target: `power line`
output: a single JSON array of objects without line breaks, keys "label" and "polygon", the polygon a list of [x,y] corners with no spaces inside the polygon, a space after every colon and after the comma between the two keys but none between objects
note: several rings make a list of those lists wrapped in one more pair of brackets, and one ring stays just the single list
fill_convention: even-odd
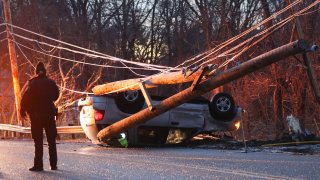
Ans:
[{"label": "power line", "polygon": [[[273,19],[280,15],[299,3],[303,1],[302,0],[298,0],[284,8],[279,11],[275,13],[269,17],[258,23],[247,30],[234,37],[233,37],[226,41],[222,43],[218,46],[203,53],[199,54],[196,56],[184,62],[177,66],[175,67],[177,68],[182,66],[189,62],[196,61],[196,62],[190,65],[189,66],[193,65],[199,62],[204,60],[204,59],[209,57],[213,54],[216,53],[237,40],[238,40],[245,35],[246,35],[255,30],[259,27]],[[201,59],[198,59],[199,58]]]},{"label": "power line", "polygon": [[[72,62],[77,63],[85,64],[86,65],[102,67],[107,68],[125,69],[128,69],[128,67],[121,67],[109,65],[105,65],[97,64],[86,62],[70,59],[58,56],[57,56],[40,51],[37,50],[27,46],[14,40],[14,41],[16,44],[21,46],[32,51],[45,55],[51,57],[58,59],[62,59],[63,60]],[[145,70],[145,68],[132,68],[135,69],[140,69]]]},{"label": "power line", "polygon": [[[73,89],[69,89],[65,87],[63,87],[57,84],[57,85],[59,88],[64,89],[71,92],[81,94],[87,94],[85,95],[94,94],[92,93],[87,92],[72,90]],[[35,67],[29,59],[22,50],[19,45],[19,43],[15,43],[20,51],[21,53],[33,68],[35,69]]]},{"label": "power line", "polygon": [[[293,17],[309,14],[310,12],[305,13],[307,11],[319,3],[320,2],[316,2],[314,3],[295,14],[281,21],[269,28],[250,38],[244,42],[228,51],[225,52],[219,55],[220,57],[223,56],[232,55],[226,53],[230,53],[234,50],[247,43],[251,41],[255,38],[263,35],[267,33],[269,33],[252,43],[252,45],[251,45],[246,48],[244,48],[238,52],[231,54],[235,54],[233,57],[220,65],[219,68],[224,66],[226,65],[242,54],[247,50],[255,45],[259,42],[263,40],[272,33],[280,28],[281,28],[289,22],[295,18]],[[140,83],[137,83],[123,88],[107,93],[108,94],[118,92],[129,87],[138,85]],[[203,64],[207,63],[216,59],[215,57],[215,59],[211,59],[203,63],[201,64]],[[312,11],[311,13],[314,12],[316,11]],[[271,31],[271,32],[268,31],[272,30]]]},{"label": "power line", "polygon": [[[282,27],[286,24],[292,20],[297,16],[304,15],[302,14],[309,10],[313,7],[315,6],[320,2],[318,1],[317,1],[293,15],[292,15],[287,18],[268,28],[252,37],[248,39],[228,50],[222,53],[223,56],[226,53],[230,53],[235,50],[246,44],[250,42],[255,38],[259,36],[261,36],[267,33],[271,30],[272,31],[270,34],[276,30]],[[281,10],[277,13],[262,21],[263,23],[257,23],[261,25],[269,21],[265,21],[272,17],[274,18],[284,12],[298,3],[298,1],[297,1],[293,4],[292,4]],[[247,50],[250,48],[244,48],[245,50],[240,51],[240,54],[238,53],[234,56],[220,65],[219,68],[225,66],[232,61],[237,57],[238,57],[242,54]],[[210,53],[193,63],[192,65],[198,63],[202,61],[206,58],[217,52],[222,49],[221,47],[214,51],[215,52]],[[216,60],[221,57],[221,54],[215,57],[208,60],[200,64],[201,65],[212,62],[212,61]],[[257,41],[253,42],[253,44],[256,44],[266,38],[261,38]],[[230,38],[235,40],[231,42],[232,43],[233,42],[238,39]],[[253,29],[257,29],[254,25]],[[243,37],[240,33],[240,37]],[[200,54],[199,57],[204,54]],[[228,44],[231,44],[227,43],[224,47]],[[253,46],[249,46],[247,47],[251,47]]]},{"label": "power line", "polygon": [[[74,90],[61,86],[57,84],[58,87],[62,89],[66,90],[73,93],[81,94],[92,95],[93,93],[81,91]],[[14,38],[13,39],[13,40],[17,46],[20,51],[27,60],[32,67],[35,68],[35,67],[29,59],[22,50],[19,45],[20,45],[26,48],[30,48],[26,46],[25,46],[22,44],[16,42]],[[138,85],[140,83],[136,83],[136,84],[131,85],[127,87],[119,89],[118,90],[107,93],[105,94],[110,94],[118,92],[129,87]],[[42,53],[44,52],[38,51],[36,52]],[[148,81],[146,80],[148,79],[144,80],[144,81]],[[29,49],[32,50],[32,48]],[[49,55],[51,54],[46,54]],[[55,57],[58,58],[60,57]]]},{"label": "power line", "polygon": [[[38,41],[34,39],[25,37],[18,34],[14,34],[15,36],[31,41],[38,43],[39,48],[43,51],[46,51],[47,53],[42,52],[26,46],[22,44],[14,41],[19,45],[39,53],[53,57],[74,62],[81,63],[88,65],[94,65],[102,67],[122,68],[126,68],[133,72],[132,69],[139,69],[134,67],[129,67],[124,63],[137,64],[143,67],[147,66],[147,68],[139,68],[146,70],[152,70],[156,69],[161,73],[170,71],[175,70],[180,67],[187,63],[194,61],[192,65],[200,62],[211,56],[231,44],[248,34],[262,25],[270,21],[294,6],[300,3],[303,0],[298,0],[293,3],[269,17],[258,23],[252,27],[240,34],[222,43],[218,46],[206,52],[200,54],[195,57],[188,60],[182,63],[175,67],[170,68],[165,66],[153,65],[148,64],[129,61],[107,55],[88,49],[87,49],[67,43],[27,30],[11,24],[12,27],[18,28],[28,32],[54,41],[63,44],[83,50],[92,53],[87,53],[59,46],[52,45],[48,43]],[[214,58],[201,63],[201,65],[211,62],[221,57],[226,57],[234,54],[234,56],[230,59],[219,65],[220,68],[226,65],[242,54],[251,47],[265,38],[266,37],[262,37],[255,41],[247,47],[243,47],[246,44],[251,43],[252,40],[269,32],[266,36],[267,36],[276,30],[280,28],[286,24],[299,14],[297,13],[283,20],[271,27],[246,40],[234,47],[225,52],[221,53]],[[116,61],[121,63],[126,67],[121,67],[104,65],[100,65],[73,60],[65,58],[59,57],[49,54],[54,48],[65,50],[75,53],[82,54],[89,57],[94,58],[100,58],[108,60]],[[319,3],[318,1],[304,9],[299,12],[300,16],[312,7]],[[51,51],[47,51],[40,47],[39,44],[45,45],[53,48]],[[242,47],[240,51],[232,52],[241,47]],[[123,90],[121,89],[110,93],[117,92]],[[153,76],[145,79],[145,81]],[[81,92],[77,91],[71,90],[75,92]],[[122,89],[129,88],[126,87]]]},{"label": "power line", "polygon": [[0,34],[1,35],[6,33],[6,31],[2,31]]},{"label": "power line", "polygon": [[[61,48],[75,53],[80,53],[85,55],[89,57],[97,57],[108,60],[115,61],[120,61],[124,63],[132,64],[144,67],[156,68],[161,69],[167,69],[171,67],[169,67],[160,65],[156,65],[138,62],[135,62],[126,60],[108,55],[92,50],[88,49],[78,46],[62,41],[37,33],[34,32],[20,27],[12,24],[7,24],[13,27],[24,31],[41,37],[60,43],[65,45],[70,46],[75,48],[80,49],[87,52],[91,52],[93,54],[88,53],[84,53],[79,51],[68,49],[70,48]],[[35,41],[41,44],[44,44],[50,46],[54,46],[52,45],[47,43],[36,41],[38,40],[31,39],[20,35],[20,37],[23,37],[27,39],[25,40],[30,40]]]},{"label": "power line", "polygon": [[[101,58],[106,59],[105,57],[98,55],[94,55],[86,53],[80,52],[81,51],[76,51],[66,48],[59,46],[52,45],[44,42],[40,42],[34,39],[19,35],[20,34],[15,33],[14,36],[30,41],[46,45],[50,47],[62,50],[66,50],[71,52],[84,55],[91,58]],[[154,68],[150,68],[143,66],[142,67],[144,68],[140,68],[130,67],[127,66],[122,68],[127,69],[131,68],[135,69],[138,69],[154,71],[161,71],[161,70]],[[96,66],[101,66],[101,65],[93,63],[89,63],[86,65],[91,65],[93,66],[98,65]],[[45,51],[46,53],[42,53],[47,55],[54,56],[52,55],[47,53],[49,51]],[[109,66],[107,67],[112,67],[117,68],[117,66]],[[62,59],[67,60],[69,60],[70,62],[70,59],[64,58]],[[78,61],[79,63],[83,63],[84,62]],[[72,61],[76,61],[77,60],[72,60]],[[31,49],[33,49],[32,47]],[[37,51],[36,49],[35,51]],[[122,62],[121,60],[120,62]],[[133,62],[132,64],[134,64]],[[119,66],[118,68],[120,68]]]},{"label": "power line", "polygon": [[33,65],[33,64],[28,58],[25,54],[20,47],[18,43],[16,43],[14,36],[13,38],[13,42],[14,40],[15,44],[18,48],[21,53],[33,68],[35,69],[35,65]]}]

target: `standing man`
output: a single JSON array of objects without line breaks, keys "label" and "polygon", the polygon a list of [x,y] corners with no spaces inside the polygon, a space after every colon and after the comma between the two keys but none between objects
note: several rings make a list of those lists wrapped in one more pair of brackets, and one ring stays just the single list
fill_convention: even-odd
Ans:
[{"label": "standing man", "polygon": [[34,140],[35,147],[34,166],[28,170],[33,171],[43,171],[43,129],[45,129],[46,136],[48,141],[50,161],[51,170],[57,170],[57,156],[56,143],[57,131],[55,121],[55,117],[57,113],[57,110],[54,103],[59,97],[59,90],[55,82],[46,76],[46,70],[44,64],[41,62],[39,62],[36,67],[35,71],[36,75],[27,82],[22,91],[21,106],[20,113],[21,117],[25,119],[27,113],[28,114],[31,122],[31,129],[32,137]]}]

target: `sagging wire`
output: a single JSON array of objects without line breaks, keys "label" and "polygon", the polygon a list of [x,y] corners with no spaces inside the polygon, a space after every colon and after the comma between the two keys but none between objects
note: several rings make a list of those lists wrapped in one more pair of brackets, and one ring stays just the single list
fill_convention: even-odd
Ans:
[{"label": "sagging wire", "polygon": [[[236,37],[230,39],[234,39],[232,42],[228,42],[227,40],[227,43],[222,43],[223,46],[216,50],[214,47],[213,52],[217,52],[217,51],[222,49],[223,48],[227,45],[235,41],[236,39],[237,41]],[[123,90],[121,89],[118,90],[113,92],[108,92],[111,93],[117,92]],[[272,15],[274,16],[270,16],[270,18],[273,18],[277,16]],[[184,63],[181,64],[177,66],[178,67],[184,64]],[[135,86],[136,85],[140,83],[138,83],[136,84],[130,86]],[[244,35],[237,37],[239,38],[245,35],[243,34]],[[125,88],[131,87],[129,86],[122,89],[127,89]],[[201,55],[197,55],[200,56],[204,54],[199,54]],[[173,69],[175,68],[171,68],[168,70]],[[290,5],[294,6],[292,5],[294,5],[294,3]],[[208,56],[212,55],[210,54],[208,55],[206,56]],[[298,1],[294,2],[297,3],[298,3]],[[205,57],[202,57],[203,60]],[[243,54],[243,51],[239,51],[242,52]],[[145,81],[148,79],[143,80]],[[160,72],[159,74],[161,74]]]},{"label": "sagging wire", "polygon": [[[47,45],[61,50],[67,50],[69,51],[70,49],[59,46],[54,46],[50,44],[44,42],[40,42],[36,40],[22,36],[18,34],[13,33],[13,35],[26,40],[36,42],[38,43]],[[157,69],[146,69],[145,67],[141,68],[131,67],[125,66],[127,67],[120,67],[108,65],[108,67],[117,68],[126,69],[131,68],[135,69],[148,70],[159,70]],[[73,53],[78,53],[84,55],[88,57],[95,58],[104,58],[104,57],[97,55],[89,55],[89,57],[87,53],[79,52],[81,51],[76,51]],[[86,65],[99,66],[101,67],[101,65],[93,63],[89,63]],[[74,60],[71,61],[76,62],[83,63],[85,62]],[[29,47],[29,49],[35,51],[39,52],[40,51],[34,50],[35,49]],[[43,52],[42,54],[44,54],[53,56],[55,55],[48,54]],[[63,60],[69,60],[69,61],[71,60],[67,58],[63,58]],[[132,64],[134,64],[133,62]]]},{"label": "sagging wire", "polygon": [[[296,15],[300,13],[296,13],[296,14],[291,16],[284,20],[283,20],[276,24],[270,27],[256,35],[248,39],[242,43],[234,47],[227,52],[230,52],[236,49],[249,41],[253,40],[253,39],[266,33],[270,30],[274,28],[276,29],[272,30],[272,32],[273,32],[286,24],[292,20],[293,20]],[[223,63],[220,67],[224,67],[225,66],[230,62],[234,60],[234,59],[238,57],[251,47],[253,46],[251,45],[247,47],[246,46],[245,51],[240,52],[239,54],[235,56]],[[253,45],[257,44],[257,43],[266,38],[266,36],[263,37],[259,40],[254,42]],[[210,59],[203,63],[202,64],[208,63],[208,62],[216,60],[218,58],[212,58],[214,59]],[[303,10],[307,10],[309,8],[307,8]],[[270,32],[269,34],[271,34]],[[279,27],[276,27],[277,26]]]},{"label": "sagging wire", "polygon": [[[230,50],[226,51],[219,55],[227,55],[225,54],[230,53],[234,50],[237,49],[253,40],[255,38],[263,35],[269,33],[254,42],[253,44],[249,45],[249,47],[245,47],[237,53],[230,59],[226,62],[222,64],[215,69],[216,70],[227,65],[227,64],[231,62],[237,57],[238,57],[252,47],[267,37],[272,33],[285,25],[289,22],[297,15],[302,12],[306,11],[317,4],[318,2],[312,4],[308,7],[293,15],[284,20],[283,20],[267,29],[261,32],[253,37],[248,39]],[[222,43],[222,47],[219,48],[215,50],[215,48],[213,49],[215,54],[215,52],[217,52],[228,45],[242,37],[258,27],[259,27],[269,21],[286,11],[295,5],[301,2],[301,0],[296,1],[296,2],[291,4],[285,8],[279,11],[278,13],[274,14],[243,33],[235,37],[230,39],[224,43]],[[201,61],[206,57],[209,57],[212,53],[211,54],[207,54],[206,56],[201,58],[200,60],[195,63],[191,64],[193,65]],[[180,67],[181,66],[187,62],[185,62],[175,67],[176,68]],[[194,60],[197,57],[203,56],[203,54],[201,54],[193,58]],[[120,90],[115,90],[117,91],[110,92],[108,93],[112,93],[120,91]],[[130,86],[135,86],[139,84],[140,83],[137,83]],[[204,62],[207,63],[212,62],[212,60],[208,60],[210,61]],[[121,90],[125,89],[129,88],[127,87],[126,87],[121,89]],[[272,30],[270,29],[274,29],[270,32],[268,33],[268,31]],[[230,41],[231,39],[231,42],[227,42]],[[200,64],[203,65],[204,63]],[[190,64],[189,67],[191,66]],[[152,77],[148,78],[149,79]]]},{"label": "sagging wire", "polygon": [[[267,22],[272,19],[276,18],[276,17],[284,12],[290,8],[296,5],[302,1],[303,0],[298,0],[293,3],[292,3],[285,8],[274,14],[268,18],[257,24],[246,31],[233,38],[229,39],[229,40],[224,43],[220,44],[223,45],[223,44],[227,45],[237,40],[243,36],[247,34],[258,27],[259,26]],[[9,24],[11,27],[15,27],[36,35],[41,36],[48,39],[58,42],[60,42],[60,41],[46,36],[36,33],[32,32],[20,27]],[[67,43],[61,41],[64,44],[74,47],[82,49],[89,50],[84,48]],[[213,52],[206,55],[206,56],[201,58],[200,60],[202,60],[208,56],[215,52]],[[188,59],[187,61],[177,66],[177,67],[181,66],[186,63],[190,61]],[[222,47],[217,50],[219,50],[223,48],[225,46],[222,46]],[[96,53],[100,54],[98,52],[92,51],[90,51]],[[0,25],[4,25],[6,23],[3,23]],[[204,54],[200,54],[199,56],[200,56]],[[230,41],[232,42],[228,42],[228,41]],[[89,55],[88,55],[86,56],[91,56]],[[194,60],[196,58],[195,56]],[[124,62],[122,61],[121,61],[119,62]],[[190,60],[192,60],[191,58]]]},{"label": "sagging wire", "polygon": [[[274,25],[270,27],[249,39],[229,50],[228,52],[232,51],[237,48],[240,47],[239,45],[243,45],[245,42],[250,41],[254,38],[262,35],[273,29],[273,30],[266,35],[262,37],[249,46],[245,48],[245,49],[230,59],[221,64],[219,67],[220,68],[225,66],[238,57],[246,51],[255,45],[259,42],[260,42],[270,35],[275,31],[281,28],[285,25],[291,21],[296,17],[299,16],[313,7],[319,3],[320,2],[317,2],[313,3],[307,7],[296,13],[290,16]],[[218,58],[213,58],[215,59],[210,59],[200,65],[211,62],[217,59]]]},{"label": "sagging wire", "polygon": [[4,41],[7,41],[7,38],[4,38],[0,40],[0,43]]},{"label": "sagging wire", "polygon": [[[282,13],[286,11],[288,9],[299,3],[302,0],[298,0],[285,8],[274,14],[268,18],[261,22],[256,25],[248,30],[237,36],[233,38],[232,38],[225,43],[221,43],[224,44],[229,44],[228,41],[233,40],[232,42],[240,38],[246,34],[250,32],[257,27],[264,23],[269,21],[271,19],[277,17],[277,15]],[[52,40],[60,42],[59,40],[56,40],[40,34],[29,31],[23,28],[18,27],[13,25],[10,26],[14,27],[27,31],[27,32],[35,34]],[[87,50],[89,49],[87,49],[72,45],[72,44],[61,42],[68,45],[74,47]],[[91,55],[87,53],[81,53],[90,57]],[[18,35],[16,36],[18,36],[25,39],[26,37]],[[65,48],[65,50],[69,50],[72,51],[71,49]],[[173,68],[171,68],[167,71],[171,71]],[[36,40],[35,40],[38,44],[40,42]],[[32,40],[29,38],[27,38],[27,40]],[[48,45],[50,44],[46,43],[44,44]],[[99,53],[94,51],[93,51],[94,53]],[[92,56],[96,57],[98,56],[94,55]],[[130,69],[131,72],[135,72],[133,71]],[[75,51],[78,53],[79,53],[79,51]],[[205,58],[204,56],[201,60]],[[207,56],[210,55],[209,53]],[[43,42],[40,43],[43,44]],[[88,51],[90,51],[93,52],[90,50]],[[110,56],[105,56],[108,57]],[[122,62],[124,61],[119,61]],[[55,45],[54,47],[56,47]],[[137,64],[136,62],[135,64]],[[127,65],[126,67],[128,67]],[[177,67],[179,67],[178,65]]]},{"label": "sagging wire", "polygon": [[[16,41],[13,42],[25,48],[38,53],[48,56],[58,59],[62,59],[63,60],[72,62],[77,63],[79,63],[87,65],[100,67],[109,68],[121,69],[125,69],[128,67],[121,67],[109,65],[105,65],[95,64],[87,62],[79,61],[75,60],[62,57],[57,56],[50,54],[45,53],[41,51],[36,50],[23,44]],[[133,68],[136,69],[144,69],[142,68]]]},{"label": "sagging wire", "polygon": [[[260,38],[244,48],[238,53],[231,58],[222,63],[217,69],[224,67],[229,64],[229,63],[233,61],[240,56],[245,52],[257,44],[262,41],[267,37],[271,35],[272,33],[281,28],[285,25],[292,20],[294,19],[292,18],[291,18],[279,25],[278,27],[274,28],[276,26],[271,26],[273,27],[269,28],[264,32],[258,35],[260,36],[263,35],[265,35]],[[217,59],[218,58],[213,58],[215,59],[210,59],[207,61],[202,64],[204,64],[208,63]],[[274,29],[272,31],[267,34],[266,34],[270,29]],[[258,37],[259,36],[255,36],[252,38],[249,39],[251,40],[256,37]]]},{"label": "sagging wire", "polygon": [[79,94],[92,95],[95,93],[88,92],[80,91],[69,89],[65,87],[58,85],[56,86],[58,86],[62,89],[64,89],[70,92],[76,93]]},{"label": "sagging wire", "polygon": [[[25,58],[34,69],[36,68],[34,64],[33,66],[33,64],[22,50],[19,45],[19,43],[16,43],[14,39],[14,38],[13,36],[13,40],[18,48],[20,52]],[[78,91],[66,88],[61,86],[57,84],[57,85],[59,88],[67,90],[74,93],[83,94],[88,94],[86,95],[90,94],[94,94],[93,93]]]},{"label": "sagging wire", "polygon": [[[125,67],[122,67],[124,69],[128,69],[134,74],[141,77],[146,77],[146,75],[135,72],[133,69],[138,69],[150,71],[158,71],[163,72],[163,70],[156,68],[149,67],[145,68],[140,68],[130,67],[126,65],[126,64],[121,61],[118,61]],[[45,44],[54,48],[61,49],[66,49],[59,46],[54,46],[50,44],[42,42],[40,42],[36,40],[28,38],[27,37],[16,34],[13,34],[16,36],[26,40],[32,41],[36,41],[38,45],[39,43],[44,44]],[[122,68],[115,66],[110,66],[110,65],[107,67],[118,68]],[[79,53],[84,55],[88,55],[85,53],[83,53],[79,51],[76,51]],[[100,56],[95,56],[92,58],[96,58],[98,57],[100,58],[104,58]],[[91,63],[87,65],[91,65],[94,66],[97,64]],[[43,53],[41,53],[47,55],[52,56],[51,54]],[[62,59],[65,60],[69,60],[70,62],[70,59],[64,58]],[[76,62],[83,63],[85,62],[79,61]],[[88,56],[91,57],[92,57],[92,55]],[[71,61],[75,61],[77,60],[73,60]],[[30,47],[29,48],[31,51]],[[38,50],[37,52],[39,52]],[[134,62],[133,63],[134,65]]]},{"label": "sagging wire", "polygon": [[[182,66],[187,63],[197,60],[196,62],[192,64],[192,65],[204,60],[206,58],[210,56],[212,56],[212,54],[216,53],[237,40],[253,31],[257,28],[263,25],[271,20],[276,18],[276,17],[290,9],[294,6],[303,1],[301,0],[297,0],[286,7],[277,12],[273,14],[269,17],[258,23],[252,27],[238,35],[234,37],[233,37],[226,41],[222,43],[218,46],[205,52],[198,55],[184,62],[177,66],[175,67],[177,68]],[[190,64],[189,66],[191,66]],[[201,59],[198,59],[199,58]]]},{"label": "sagging wire", "polygon": [[[93,95],[93,93],[80,91],[70,89],[62,86],[58,84],[56,85],[61,89],[66,90],[72,93],[82,94],[87,96],[89,95]],[[31,62],[24,52],[22,50],[19,45],[20,44],[15,43],[21,53],[33,68],[35,69],[35,67]],[[74,105],[74,104],[77,100],[74,101],[69,103],[66,103],[66,104],[59,106],[62,108],[66,108],[70,106]]]},{"label": "sagging wire", "polygon": [[[89,52],[93,53],[92,54],[88,53],[84,53],[79,51],[68,49],[70,48],[60,48],[71,52],[78,53],[80,53],[85,55],[89,57],[97,57],[108,60],[115,61],[119,61],[125,63],[137,65],[143,67],[145,67],[157,69],[162,69],[160,70],[171,68],[167,66],[149,64],[145,63],[137,62],[130,61],[115,57],[108,55],[92,50],[88,49],[78,46],[62,41],[37,33],[34,32],[20,27],[12,24],[7,24],[10,25],[10,26],[24,31],[38,36],[43,37],[50,40],[69,46],[79,49]],[[38,43],[44,44],[50,46],[55,46],[50,44],[38,41]],[[29,38],[28,40],[36,41],[38,40],[33,40]],[[22,36],[22,37],[26,38],[27,37]]]},{"label": "sagging wire", "polygon": [[[79,91],[67,88],[57,84],[57,86],[61,89],[66,90],[72,93],[80,94],[88,96],[89,95],[93,95],[94,93],[89,92]],[[35,69],[35,66],[34,66],[26,55],[22,50],[19,45],[19,43],[15,42],[14,37],[13,40],[17,46],[22,55],[24,56],[31,66]],[[135,86],[136,86],[140,83],[137,83],[132,85],[113,91],[105,94],[110,94],[122,91],[122,90]],[[66,105],[64,105],[59,106],[65,108],[70,106],[74,104],[77,100],[69,103],[64,104]],[[143,81],[148,81],[146,80],[145,80]]]},{"label": "sagging wire", "polygon": [[7,33],[6,32],[6,30],[5,30],[1,32],[0,35]]},{"label": "sagging wire", "polygon": [[320,11],[320,8],[313,10],[309,12],[303,13],[300,15],[298,16],[304,16],[314,13],[318,11]]},{"label": "sagging wire", "polygon": [[17,43],[16,45],[21,53],[29,63],[29,65],[30,63],[32,67],[35,68],[35,64],[34,66],[33,64],[26,56],[24,52],[23,54],[23,52],[19,45]]},{"label": "sagging wire", "polygon": [[47,53],[52,53],[56,48],[57,50],[58,45],[51,48],[53,49],[49,50],[46,50],[41,47],[38,41],[36,41],[37,46],[43,51]]},{"label": "sagging wire", "polygon": [[[139,68],[129,67],[124,64],[124,61],[120,61],[125,67],[123,68],[126,68],[136,75],[139,76],[145,77],[145,75],[140,74],[133,71],[132,69],[136,69],[151,70],[157,70],[163,72],[163,70],[158,68],[159,69],[153,68],[155,67],[168,68],[168,67],[156,65],[152,65],[143,63],[132,62],[132,64],[139,65],[143,64],[144,66],[142,67],[148,67],[146,68]],[[52,57],[59,58],[56,56],[55,56],[38,51],[24,45],[20,44],[22,46],[30,50],[32,50],[42,54],[48,55]],[[15,35],[25,39],[35,41],[39,43],[39,41],[15,34]],[[103,58],[103,57],[86,53],[81,53],[90,57],[91,56]],[[96,65],[98,66],[116,68],[121,68],[121,67],[101,65]],[[79,61],[58,57],[61,59],[65,60],[74,61],[72,62],[77,62]],[[61,41],[56,40],[56,41],[75,47],[77,47],[78,46],[74,46],[68,43],[65,43]],[[94,65],[93,63],[78,62],[80,63],[86,64],[89,65]],[[36,33],[26,30],[27,31],[34,34],[41,35],[41,34]],[[84,49],[93,52],[94,52],[98,54],[103,54],[93,51],[89,50],[89,49]],[[49,38],[49,39],[54,40],[54,39],[45,36],[41,36],[44,37]],[[25,30],[25,29],[15,26],[16,27]],[[68,48],[64,50],[68,50],[73,51],[69,49]],[[79,47],[77,48],[83,49],[85,48],[83,48]],[[46,45],[51,45],[47,43],[46,43]],[[105,55],[105,56],[110,57],[112,56],[109,56]],[[170,71],[174,69],[172,68],[171,68]],[[15,25],[11,25],[12,27]],[[116,60],[118,59],[120,58],[116,58]],[[129,62],[131,61],[127,61],[125,62]],[[42,44],[44,43],[42,42],[41,42]],[[55,48],[57,47],[55,46],[54,46]],[[111,57],[114,58],[116,57]],[[78,50],[77,52],[79,52]]]},{"label": "sagging wire", "polygon": [[[263,40],[267,37],[271,35],[272,33],[281,28],[291,21],[295,18],[299,16],[303,15],[303,13],[307,11],[319,3],[320,2],[316,2],[296,13],[291,16],[290,16],[284,20],[283,20],[276,24],[277,25],[278,25],[277,27],[273,26],[271,26],[276,28],[274,29],[270,32],[256,41],[246,48],[246,50],[234,56],[229,60],[222,64],[221,67],[223,67],[230,63],[232,61],[237,58],[241,55],[247,50],[254,46]],[[269,30],[265,31],[268,32]]]},{"label": "sagging wire", "polygon": [[[22,46],[28,49],[32,50],[32,48],[30,48],[19,43],[15,41],[14,37],[13,39],[13,41],[17,46],[18,48],[21,53],[33,68],[35,68],[35,67],[29,59],[25,54],[20,47],[21,46]],[[62,89],[66,90],[73,93],[88,95],[93,95],[94,93],[80,91],[69,89],[65,87],[63,87],[57,84],[58,87]],[[130,87],[138,85],[140,83],[136,83],[136,84],[131,85],[108,93],[105,94],[108,94],[115,93],[121,91]],[[39,53],[46,54],[40,51],[35,51]],[[60,57],[54,56],[55,58],[59,58]],[[45,55],[49,55],[51,54],[47,54]],[[144,80],[147,81],[147,80],[148,79]],[[62,59],[61,56],[60,58]],[[85,62],[84,64],[86,64]]]}]

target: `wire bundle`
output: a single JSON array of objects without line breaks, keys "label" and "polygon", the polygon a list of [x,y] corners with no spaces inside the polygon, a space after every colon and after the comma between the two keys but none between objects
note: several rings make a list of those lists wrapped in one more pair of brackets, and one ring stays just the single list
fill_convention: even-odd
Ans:
[{"label": "wire bundle", "polygon": [[[178,71],[184,68],[184,69],[191,66],[200,66],[211,63],[215,63],[219,58],[232,56],[220,64],[218,64],[218,69],[224,67],[240,56],[249,49],[269,36],[274,32],[282,27],[292,21],[295,17],[310,13],[308,11],[319,3],[319,1],[314,2],[305,8],[271,26],[271,27],[265,29],[251,37],[243,39],[246,36],[290,9],[302,2],[302,0],[296,0],[296,1],[287,6],[269,17],[256,24],[247,30],[211,49],[185,61],[175,67],[171,67],[131,61],[108,55],[89,49],[78,46],[59,40],[34,32],[12,24],[2,23],[0,26],[8,25],[12,28],[16,28],[25,32],[48,40],[57,43],[57,45],[41,41],[16,33],[12,33],[13,40],[16,45],[27,61],[34,67],[35,67],[24,53],[21,47],[37,53],[51,57],[55,59],[63,60],[81,64],[106,68],[124,69],[128,69],[135,75],[143,77],[143,82],[153,77],[138,73],[135,70],[143,70],[157,72],[159,72],[153,75],[175,71]],[[57,49],[92,58],[99,58],[108,62],[118,62],[123,66],[107,65],[75,60],[50,54],[53,49]],[[32,42],[37,44],[40,50],[34,48],[23,44],[20,40]],[[84,94],[92,94],[92,93],[73,90],[63,87],[62,88],[75,93]],[[226,48],[241,39],[242,42],[224,51]],[[39,45],[50,47],[52,50],[46,50]],[[113,93],[123,89],[120,89],[109,93]],[[5,31],[0,33],[1,36]],[[7,38],[0,41],[1,42]],[[137,85],[135,84],[131,86]]]}]

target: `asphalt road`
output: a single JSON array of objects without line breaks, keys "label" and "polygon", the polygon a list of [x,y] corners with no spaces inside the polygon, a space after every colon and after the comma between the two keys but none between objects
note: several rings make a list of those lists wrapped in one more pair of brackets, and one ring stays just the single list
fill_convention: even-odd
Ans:
[{"label": "asphalt road", "polygon": [[44,168],[44,172],[32,172],[28,171],[33,162],[33,141],[29,140],[0,140],[0,179],[104,179],[320,179],[320,155],[297,155],[293,153],[277,153],[270,151],[265,151],[244,153],[240,150],[224,150],[182,147],[142,148],[131,148],[127,149],[121,148],[100,147],[86,142],[77,143],[71,142],[59,142],[58,146],[58,171],[51,171],[49,166],[47,148],[45,144]]}]

